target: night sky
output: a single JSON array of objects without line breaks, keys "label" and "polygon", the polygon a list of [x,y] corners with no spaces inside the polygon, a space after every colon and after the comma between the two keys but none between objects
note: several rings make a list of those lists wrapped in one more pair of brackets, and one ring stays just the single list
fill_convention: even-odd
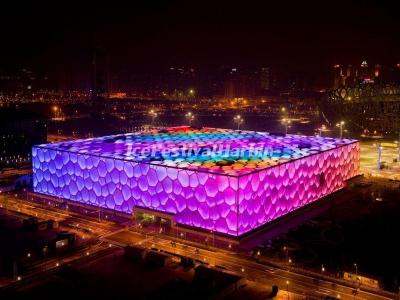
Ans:
[{"label": "night sky", "polygon": [[271,65],[285,72],[301,72],[307,76],[316,76],[337,63],[358,63],[365,58],[373,63],[394,64],[400,60],[400,19],[397,15],[396,1],[226,1],[134,1],[126,2],[110,1],[105,6],[100,1],[84,4],[80,1],[34,1],[23,4],[16,1],[2,1],[0,11],[0,24],[1,48],[0,70],[24,67],[58,76],[61,72],[80,73],[89,71],[94,44],[100,45],[108,51],[111,68],[116,72],[139,72],[155,70],[173,65],[186,65],[206,69],[227,64],[249,66]]}]

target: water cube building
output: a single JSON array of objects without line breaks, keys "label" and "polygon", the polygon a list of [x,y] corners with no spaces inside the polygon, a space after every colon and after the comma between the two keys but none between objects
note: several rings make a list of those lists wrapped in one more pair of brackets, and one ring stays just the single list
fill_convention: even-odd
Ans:
[{"label": "water cube building", "polygon": [[344,187],[347,180],[357,175],[359,171],[359,144],[356,140],[294,135],[276,135],[260,132],[210,128],[195,128],[183,126],[163,129],[33,146],[32,152],[34,192],[128,213],[132,213],[137,208],[172,214],[175,223],[235,236],[239,236],[336,191]]}]

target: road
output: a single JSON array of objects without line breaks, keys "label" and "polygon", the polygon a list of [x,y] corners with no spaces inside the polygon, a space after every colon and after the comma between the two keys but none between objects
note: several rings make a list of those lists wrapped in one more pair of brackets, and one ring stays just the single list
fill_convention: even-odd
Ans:
[{"label": "road", "polygon": [[[75,212],[57,207],[47,205],[29,201],[8,195],[0,195],[0,205],[5,206],[10,210],[48,220],[52,219],[60,222],[61,226],[65,226],[80,231],[86,232],[91,238],[98,239],[105,245],[112,244],[122,247],[126,245],[139,244],[148,248],[153,248],[176,255],[190,257],[200,262],[238,274],[247,278],[270,286],[277,285],[284,290],[288,288],[290,292],[299,295],[323,298],[329,296],[344,299],[364,299],[368,300],[377,299],[394,299],[396,295],[390,296],[387,292],[371,293],[361,289],[356,296],[353,292],[354,288],[324,279],[309,276],[275,266],[262,264],[252,258],[243,256],[233,252],[224,250],[214,250],[203,248],[199,249],[190,245],[183,240],[171,241],[172,237],[164,235],[150,235],[141,231],[136,227],[127,228],[127,226],[106,220],[100,220],[87,214]],[[46,269],[46,265],[54,267],[59,263],[59,259],[46,262],[38,269]],[[78,252],[69,259],[77,259],[82,256],[84,252]]]},{"label": "road", "polygon": [[28,271],[12,280],[0,281],[0,288],[4,288],[0,292],[3,292],[10,288],[15,288],[28,285],[36,282],[40,282],[41,279],[48,277],[50,273],[54,272],[65,265],[96,260],[116,250],[109,243],[97,243],[95,244],[89,244],[80,248],[61,257],[54,257],[32,263]]},{"label": "road", "polygon": [[43,273],[50,272],[60,267],[65,264],[69,264],[86,257],[91,258],[97,255],[104,250],[109,248],[111,245],[107,243],[103,243],[98,240],[100,236],[117,231],[122,228],[122,226],[106,220],[101,220],[79,213],[39,203],[27,201],[16,196],[8,194],[0,194],[0,207],[7,208],[10,213],[37,217],[40,220],[53,220],[59,222],[61,228],[65,228],[70,231],[74,231],[81,240],[79,244],[73,252],[68,252],[61,256],[58,255],[38,260],[34,260],[27,266],[28,270],[15,279],[11,280],[1,280],[0,287],[16,284],[23,284],[23,282],[30,281],[35,277],[40,277]]},{"label": "road", "polygon": [[35,202],[27,201],[18,197],[13,197],[9,195],[0,195],[0,207],[4,207],[12,211],[27,215],[36,217],[43,220],[53,220],[59,222],[60,225],[82,231],[83,236],[87,235],[98,236],[106,234],[117,230],[121,228],[121,225],[116,224],[113,222],[105,220],[99,220],[94,217],[85,214],[85,215],[69,210],[56,207]]},{"label": "road", "polygon": [[158,236],[147,236],[141,233],[128,230],[124,230],[117,233],[105,236],[101,239],[109,243],[114,243],[119,246],[130,245],[140,245],[149,248],[158,249],[168,253],[190,257],[198,261],[245,276],[249,279],[271,286],[276,285],[285,290],[288,286],[290,292],[300,295],[318,297],[320,298],[328,296],[335,297],[339,299],[361,299],[373,300],[395,299],[390,297],[360,290],[357,295],[353,294],[353,288],[323,280],[316,280],[315,278],[308,276],[270,266],[267,266],[236,254],[225,251],[214,251],[206,249],[199,249],[185,244],[181,242],[171,242],[171,240]]}]

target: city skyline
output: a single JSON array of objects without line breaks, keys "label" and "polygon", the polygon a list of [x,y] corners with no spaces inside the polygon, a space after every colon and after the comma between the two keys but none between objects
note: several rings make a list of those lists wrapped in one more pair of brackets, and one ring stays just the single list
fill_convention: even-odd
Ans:
[{"label": "city skyline", "polygon": [[73,2],[62,2],[58,10],[51,3],[35,3],[20,5],[4,4],[0,30],[5,41],[0,53],[3,58],[0,64],[0,71],[6,72],[26,68],[57,81],[77,81],[71,86],[79,86],[80,81],[86,81],[84,87],[90,84],[93,58],[96,52],[104,55],[109,73],[121,78],[146,74],[156,74],[173,66],[190,67],[208,74],[222,66],[232,66],[258,68],[268,66],[289,77],[300,77],[314,85],[324,86],[330,81],[328,69],[337,64],[347,63],[358,64],[364,60],[389,66],[396,65],[400,59],[398,55],[400,47],[399,41],[393,37],[399,24],[390,3],[373,1],[360,2],[354,1],[323,5],[317,2],[303,3],[286,2],[281,4],[257,2],[242,9],[235,3],[221,2],[217,4],[207,2],[192,6],[179,1],[135,5],[131,8],[122,3],[109,7],[94,3],[80,4]]}]

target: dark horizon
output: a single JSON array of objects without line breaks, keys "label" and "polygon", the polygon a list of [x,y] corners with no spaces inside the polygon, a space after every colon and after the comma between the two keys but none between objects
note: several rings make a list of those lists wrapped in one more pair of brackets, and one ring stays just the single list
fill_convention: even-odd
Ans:
[{"label": "dark horizon", "polygon": [[39,74],[45,74],[57,80],[64,76],[87,78],[91,70],[91,64],[95,46],[102,48],[107,53],[111,72],[118,74],[150,74],[172,66],[188,66],[207,71],[224,65],[241,66],[271,66],[288,75],[301,76],[314,82],[325,81],[330,68],[336,64],[358,64],[365,59],[372,63],[394,66],[399,60],[400,40],[396,37],[400,22],[396,17],[394,3],[378,1],[338,1],[333,4],[321,3],[316,1],[302,2],[285,1],[281,4],[261,2],[245,5],[229,2],[195,2],[174,1],[170,2],[133,4],[117,3],[107,6],[100,3],[84,3],[62,1],[58,3],[51,2],[23,4],[8,3],[2,4],[0,30],[4,42],[0,50],[0,72],[28,68]]}]

